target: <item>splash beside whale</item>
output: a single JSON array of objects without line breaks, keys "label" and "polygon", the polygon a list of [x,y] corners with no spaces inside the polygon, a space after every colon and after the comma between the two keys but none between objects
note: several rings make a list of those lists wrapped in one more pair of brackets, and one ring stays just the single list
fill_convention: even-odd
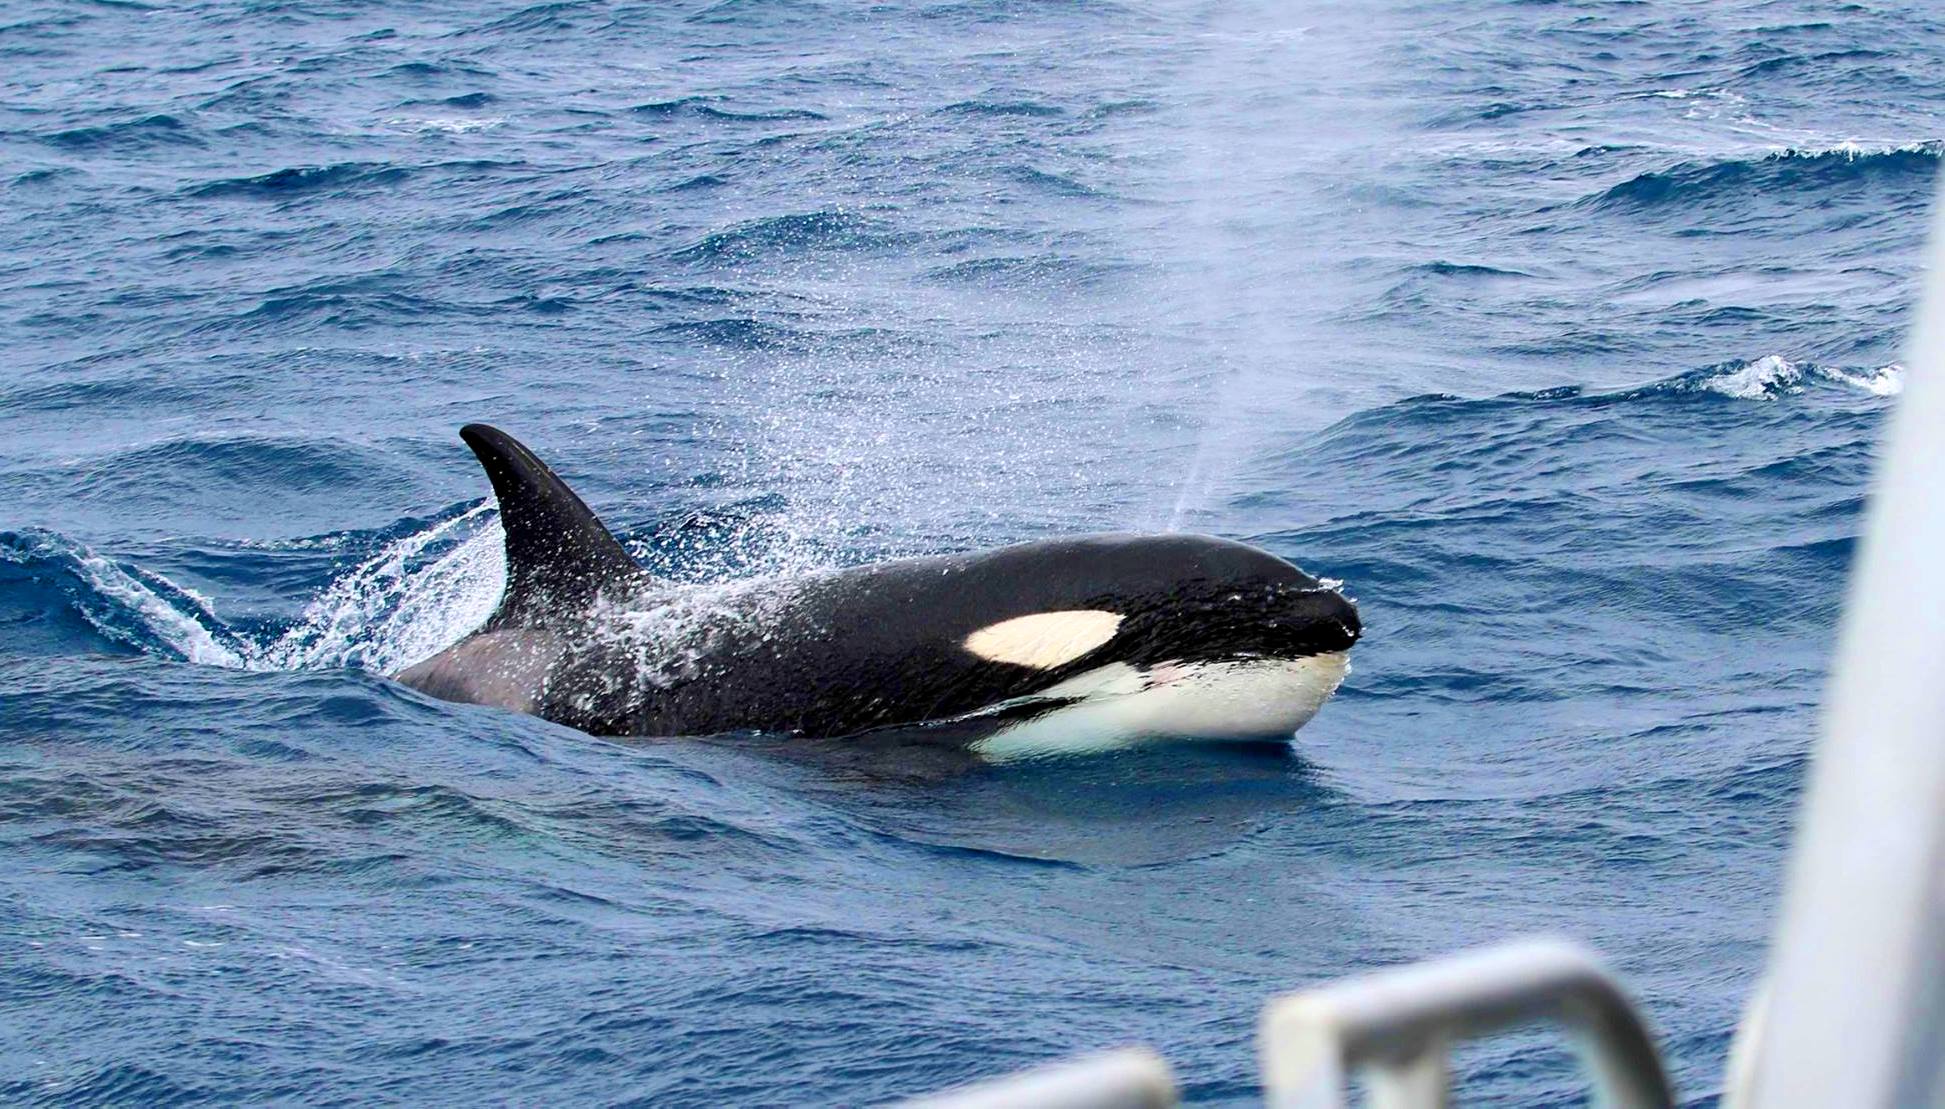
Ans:
[{"label": "splash beside whale", "polygon": [[647,575],[580,499],[527,448],[499,429],[473,423],[459,433],[483,464],[499,503],[506,544],[507,584],[498,610],[475,633],[395,678],[434,697],[522,711],[600,736],[698,735],[750,731],[837,738],[891,728],[933,729],[993,759],[1106,749],[1159,738],[1285,740],[1313,716],[1341,682],[1361,627],[1354,603],[1273,554],[1236,542],[1194,535],[1091,535],[966,554],[900,560],[795,578],[716,588],[670,586]]}]

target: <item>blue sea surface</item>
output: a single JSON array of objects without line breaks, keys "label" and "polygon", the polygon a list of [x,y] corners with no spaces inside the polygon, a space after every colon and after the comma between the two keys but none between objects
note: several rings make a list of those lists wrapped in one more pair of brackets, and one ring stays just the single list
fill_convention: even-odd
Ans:
[{"label": "blue sea surface", "polygon": [[[1252,1103],[1256,1015],[1272,993],[1534,931],[1578,937],[1606,953],[1653,1017],[1686,1103],[1716,1102],[1730,1034],[1760,970],[1878,436],[1892,399],[1945,128],[1945,24],[1932,4],[1715,3],[886,0],[405,0],[8,0],[0,14],[0,1101],[15,1104],[578,1102],[686,1106],[874,1103],[1127,1041],[1158,1046],[1197,1104]],[[1368,626],[1345,689],[1287,749],[1170,748],[947,772],[752,736],[615,744],[522,716],[428,700],[383,676],[454,641],[493,608],[504,572],[491,498],[455,428],[474,419],[506,426],[551,461],[657,572],[697,584],[1101,529],[1188,529],[1247,539],[1347,585]],[[1567,1048],[1541,1032],[1481,1044],[1463,1056],[1468,1105],[1575,1104],[1583,1083]]]}]

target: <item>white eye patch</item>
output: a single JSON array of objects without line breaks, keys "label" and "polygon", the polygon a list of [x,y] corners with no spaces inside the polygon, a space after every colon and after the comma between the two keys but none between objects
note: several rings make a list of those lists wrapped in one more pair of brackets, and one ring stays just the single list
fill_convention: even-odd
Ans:
[{"label": "white eye patch", "polygon": [[967,650],[985,660],[1040,669],[1053,669],[1079,658],[1112,639],[1123,619],[1122,614],[1103,610],[1062,610],[1026,615],[998,622],[971,633],[963,642]]}]

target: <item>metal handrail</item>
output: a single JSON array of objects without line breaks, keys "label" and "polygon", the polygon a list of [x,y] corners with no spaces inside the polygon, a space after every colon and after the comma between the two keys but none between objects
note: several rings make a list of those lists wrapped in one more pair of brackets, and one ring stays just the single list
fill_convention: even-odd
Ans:
[{"label": "metal handrail", "polygon": [[[1373,1109],[1441,1109],[1449,1103],[1449,1051],[1460,1041],[1540,1020],[1559,1023],[1574,1036],[1593,1078],[1597,1104],[1617,1109],[1670,1109],[1673,1096],[1651,1034],[1634,1006],[1596,956],[1577,944],[1543,939],[1509,944],[1387,970],[1271,1000],[1260,1021],[1259,1047],[1267,1103],[1274,1109],[1334,1109],[1344,1104],[1348,1078],[1363,1077]],[[1166,1062],[1147,1048],[1131,1048],[1049,1066],[903,1103],[903,1109],[1171,1109],[1178,1104],[1178,1091]]]},{"label": "metal handrail", "polygon": [[1383,971],[1272,1001],[1262,1016],[1260,1043],[1268,1104],[1277,1109],[1322,1109],[1343,1104],[1346,1079],[1363,1071],[1374,1109],[1441,1107],[1448,1103],[1448,1056],[1452,1044],[1516,1025],[1551,1019],[1573,1032],[1594,1079],[1598,1103],[1620,1109],[1665,1109],[1673,1103],[1670,1088],[1652,1038],[1641,1016],[1599,961],[1583,947],[1560,941],[1535,939]]},{"label": "metal handrail", "polygon": [[1135,1047],[1037,1068],[1007,1077],[956,1089],[902,1103],[901,1109],[1174,1109],[1180,1099],[1169,1065],[1151,1049]]}]

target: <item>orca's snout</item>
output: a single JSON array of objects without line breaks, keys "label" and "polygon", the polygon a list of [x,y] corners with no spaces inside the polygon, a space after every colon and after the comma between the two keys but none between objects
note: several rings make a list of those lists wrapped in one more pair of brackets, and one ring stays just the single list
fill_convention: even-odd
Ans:
[{"label": "orca's snout", "polygon": [[1362,626],[1358,609],[1354,602],[1335,589],[1326,589],[1318,595],[1323,610],[1317,616],[1324,639],[1331,640],[1334,636],[1340,644],[1330,649],[1337,650],[1347,650],[1361,638]]},{"label": "orca's snout", "polygon": [[1222,583],[1226,612],[1203,613],[1202,628],[1221,646],[1233,647],[1245,653],[1278,657],[1300,657],[1347,652],[1362,635],[1362,622],[1356,605],[1331,582],[1318,579],[1284,558],[1248,545],[1203,537],[1190,540],[1196,564],[1211,581]]}]

